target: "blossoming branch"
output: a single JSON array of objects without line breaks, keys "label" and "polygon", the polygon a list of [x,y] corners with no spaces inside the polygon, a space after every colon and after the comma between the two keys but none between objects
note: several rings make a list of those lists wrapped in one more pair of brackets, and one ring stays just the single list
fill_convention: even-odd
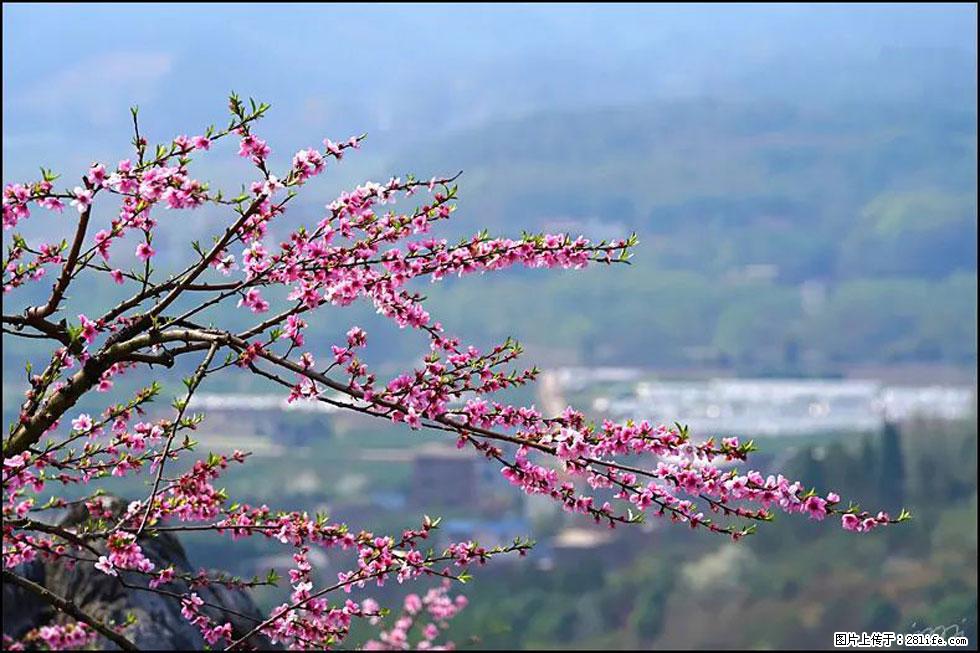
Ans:
[{"label": "blossoming branch", "polygon": [[[51,347],[44,369],[29,369],[24,401],[3,445],[3,578],[35,593],[74,620],[33,631],[19,641],[5,637],[5,646],[81,647],[105,636],[122,648],[136,648],[126,637],[127,624],[105,624],[18,575],[18,566],[39,557],[68,566],[90,565],[125,587],[157,593],[175,602],[209,645],[227,650],[253,647],[256,635],[293,648],[327,648],[342,645],[355,618],[377,623],[384,612],[375,602],[333,598],[370,583],[465,579],[469,567],[509,553],[526,554],[530,540],[487,547],[463,540],[438,551],[424,545],[439,521],[424,516],[417,528],[389,536],[354,529],[319,515],[234,502],[214,485],[228,466],[247,463],[248,452],[232,451],[195,459],[192,434],[204,417],[187,411],[197,388],[218,372],[254,374],[281,388],[290,401],[322,402],[415,429],[434,429],[498,468],[505,480],[525,493],[549,498],[567,510],[611,527],[636,524],[650,515],[740,540],[779,511],[820,521],[833,516],[847,531],[866,532],[910,517],[863,510],[831,491],[808,488],[802,481],[742,469],[755,447],[735,437],[694,441],[685,428],[630,421],[593,423],[571,406],[557,416],[493,399],[498,391],[532,383],[539,370],[516,367],[523,349],[512,339],[482,351],[445,330],[410,284],[516,267],[573,269],[627,263],[636,238],[596,241],[566,234],[525,234],[518,238],[494,237],[484,231],[454,243],[433,233],[456,212],[457,176],[394,178],[360,185],[326,204],[322,215],[275,244],[268,227],[282,216],[304,185],[362,145],[363,135],[297,151],[286,169],[273,172],[271,146],[252,130],[270,107],[231,96],[229,124],[150,148],[133,109],[134,155],[113,165],[94,163],[73,187],[57,190],[55,174],[43,169],[40,180],[3,187],[3,227],[11,231],[26,219],[50,220],[50,234],[71,215],[74,229],[64,240],[11,237],[3,263],[5,312],[25,285],[52,280],[46,300],[2,315],[4,337],[47,340]],[[140,544],[155,533],[205,531],[233,540],[262,536],[292,550],[291,598],[243,633],[213,620],[196,587],[218,584],[244,589],[275,582],[276,578],[246,580],[156,568]],[[430,346],[420,366],[385,380],[361,359],[370,336],[354,325],[340,343],[313,342],[306,330],[321,312],[365,300],[398,326],[423,333]],[[96,414],[76,410],[80,398],[111,389],[115,378],[141,368],[159,376],[189,356],[197,362],[168,418],[144,420],[145,408],[163,392],[157,381]],[[174,221],[177,212],[208,206],[224,212],[228,219],[208,244],[190,243],[182,266],[165,275],[157,270],[157,223]],[[420,642],[431,648],[465,599],[448,599],[442,585],[405,603],[401,618],[368,643],[372,648],[403,648],[413,624],[426,612],[435,620],[421,627]],[[231,197],[192,176],[196,159],[231,139],[255,171],[241,193]],[[112,306],[85,306],[84,313],[69,314],[65,305],[81,278],[104,279],[125,289],[127,298]],[[143,475],[150,491],[117,513],[107,508],[100,488],[105,478]],[[316,588],[308,554],[312,548],[349,551],[350,565],[334,582]],[[44,511],[83,504],[90,517],[79,527],[63,528],[43,520]],[[224,328],[210,319],[217,307],[236,308],[252,321],[246,328]],[[60,499],[58,487],[86,487],[81,500]],[[193,459],[188,472],[167,475],[174,460]],[[107,197],[120,205],[110,216],[99,208]],[[418,203],[403,212],[394,207],[412,198]],[[35,503],[41,492],[55,495],[41,506]]]}]

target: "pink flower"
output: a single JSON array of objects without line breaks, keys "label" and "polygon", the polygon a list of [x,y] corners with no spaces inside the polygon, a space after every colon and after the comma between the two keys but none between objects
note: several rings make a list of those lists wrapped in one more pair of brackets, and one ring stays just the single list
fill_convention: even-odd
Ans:
[{"label": "pink flower", "polygon": [[343,148],[329,139],[324,139],[324,144],[328,153],[332,154],[333,156],[339,160],[343,158]]},{"label": "pink flower", "polygon": [[37,201],[37,204],[43,208],[55,211],[59,213],[63,212],[64,205],[60,199],[52,197],[46,197],[48,198],[43,198]]},{"label": "pink flower", "polygon": [[418,414],[415,409],[410,407],[407,414],[405,418],[406,423],[413,429],[417,430],[421,428],[421,421]]},{"label": "pink flower", "polygon": [[149,243],[144,241],[138,244],[135,251],[137,257],[144,261],[149,261],[154,256],[156,252]]},{"label": "pink flower", "polygon": [[297,152],[293,159],[293,163],[292,168],[295,179],[301,184],[311,177],[321,173],[325,168],[325,162],[321,153],[314,149],[305,149]]},{"label": "pink flower", "polygon": [[225,276],[228,276],[232,270],[236,268],[234,255],[229,254],[215,260],[212,265]]},{"label": "pink flower", "polygon": [[106,574],[112,576],[117,576],[118,574],[107,556],[100,556],[94,567]]},{"label": "pink flower", "polygon": [[73,192],[74,198],[70,202],[71,205],[76,207],[79,213],[83,213],[88,209],[91,204],[94,193],[90,190],[80,187],[76,187]]},{"label": "pink flower", "polygon": [[221,640],[226,639],[230,640],[232,635],[232,625],[227,622],[221,626],[210,628],[205,628],[202,635],[209,645],[213,645]]},{"label": "pink flower", "polygon": [[367,335],[365,331],[359,327],[353,326],[347,333],[347,340],[349,348],[361,347],[367,344]]},{"label": "pink flower", "polygon": [[422,608],[422,599],[416,594],[413,593],[406,596],[404,600],[404,610],[410,614],[417,614]]},{"label": "pink flower", "polygon": [[172,581],[175,575],[173,566],[160,571],[156,577],[149,580],[149,587],[155,589],[161,585],[166,584]]},{"label": "pink flower", "polygon": [[192,592],[189,596],[181,599],[182,610],[181,611],[186,620],[192,621],[196,620],[198,608],[203,605],[204,602],[197,593]]},{"label": "pink flower", "polygon": [[827,501],[815,495],[808,498],[804,503],[804,510],[809,514],[811,518],[821,521],[823,520],[827,513],[826,507]]},{"label": "pink flower", "polygon": [[291,315],[287,318],[283,333],[283,337],[287,337],[291,339],[294,345],[298,347],[304,345],[304,337],[302,331],[308,324],[296,315]]},{"label": "pink flower", "polygon": [[86,176],[86,178],[94,188],[99,188],[105,185],[107,177],[105,165],[99,164],[95,164],[90,169]]},{"label": "pink flower", "polygon": [[263,299],[259,290],[255,288],[250,288],[238,302],[238,306],[244,305],[251,309],[253,313],[262,313],[268,311],[270,306],[269,302]]},{"label": "pink flower", "polygon": [[244,157],[250,157],[256,164],[260,163],[270,155],[271,149],[264,140],[258,138],[250,134],[243,137],[240,143],[239,156]]},{"label": "pink flower", "polygon": [[122,271],[118,269],[115,269],[110,272],[111,277],[115,283],[120,285],[124,283],[124,279]]},{"label": "pink flower", "polygon": [[91,344],[95,339],[98,333],[96,323],[87,318],[84,314],[79,314],[78,317],[81,323],[82,328],[81,337],[84,339],[86,343]]},{"label": "pink flower", "polygon": [[[86,624],[82,622],[76,622],[65,624],[56,624],[43,626],[36,630],[37,637],[41,639],[49,650],[78,650],[87,648],[98,640],[98,633],[93,630]],[[4,649],[15,650],[26,650],[22,642],[14,642],[4,635]]]}]

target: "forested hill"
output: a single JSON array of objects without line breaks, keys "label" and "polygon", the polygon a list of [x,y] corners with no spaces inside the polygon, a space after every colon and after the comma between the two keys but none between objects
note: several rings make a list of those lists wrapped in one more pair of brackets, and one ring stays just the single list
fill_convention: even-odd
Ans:
[{"label": "forested hill", "polygon": [[[459,209],[439,233],[469,236],[482,228],[518,235],[523,229],[567,231],[599,238],[638,232],[641,242],[631,267],[568,273],[518,270],[424,287],[433,310],[453,331],[485,344],[514,334],[526,344],[534,360],[545,363],[636,364],[676,367],[726,367],[745,374],[833,374],[853,365],[885,365],[911,362],[976,367],[977,173],[976,104],[946,105],[936,97],[917,102],[806,106],[776,101],[730,102],[711,100],[660,101],[628,107],[535,113],[520,119],[494,121],[481,128],[453,131],[396,149],[377,136],[363,150],[345,160],[325,185],[307,187],[273,232],[271,242],[293,224],[318,220],[325,200],[354,173],[377,179],[413,171],[422,176],[462,169]],[[206,211],[186,214],[178,229],[168,229],[165,214],[159,240],[161,269],[185,254],[187,235],[203,239],[219,217]],[[417,350],[372,321],[374,310],[364,305],[341,320],[378,328],[377,354],[390,362],[410,360]],[[311,325],[330,338],[337,324]],[[22,366],[23,359],[5,356],[5,365]],[[44,226],[42,217],[26,227]],[[91,293],[115,292],[102,286]]]},{"label": "forested hill", "polygon": [[905,275],[942,278],[953,272],[976,270],[976,110],[971,107],[872,104],[808,110],[780,103],[728,103],[716,100],[659,102],[631,108],[538,114],[440,138],[413,149],[393,169],[441,170],[451,166],[464,170],[463,187],[465,229],[476,222],[507,229],[576,221],[594,231],[602,221],[610,231],[634,230],[654,238],[656,250],[666,266],[718,274],[738,265],[764,263],[778,266],[780,281],[842,280],[865,276]]},{"label": "forested hill", "polygon": [[[632,269],[569,275],[530,273],[458,284],[447,293],[431,293],[463,329],[500,337],[525,315],[525,338],[582,353],[584,362],[684,364],[712,362],[745,366],[755,371],[829,370],[849,362],[940,361],[970,366],[976,361],[977,155],[975,105],[946,106],[936,98],[914,103],[873,103],[810,108],[775,102],[674,101],[624,108],[540,114],[459,133],[411,151],[415,170],[464,169],[461,207],[455,227],[463,234],[483,225],[506,232],[530,225],[610,237],[637,230],[642,240]],[[480,301],[467,300],[475,282],[485,292]]]}]

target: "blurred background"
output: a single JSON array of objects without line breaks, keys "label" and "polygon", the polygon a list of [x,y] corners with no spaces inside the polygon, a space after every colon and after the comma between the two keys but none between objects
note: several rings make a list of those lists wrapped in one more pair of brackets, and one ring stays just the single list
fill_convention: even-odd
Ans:
[{"label": "blurred background", "polygon": [[[977,11],[975,5],[321,5],[3,5],[3,183],[36,178],[39,164],[55,169],[71,187],[92,161],[114,162],[129,155],[129,105],[140,105],[141,127],[153,144],[225,123],[229,91],[273,104],[255,132],[273,146],[273,166],[286,167],[297,149],[368,132],[365,145],[304,190],[268,240],[321,219],[324,205],[346,187],[411,172],[423,178],[462,170],[459,210],[439,235],[565,231],[598,238],[639,234],[633,265],[565,273],[521,270],[424,286],[430,310],[449,330],[483,347],[513,335],[527,346],[525,361],[548,371],[537,385],[510,398],[554,411],[570,402],[594,415],[689,423],[696,435],[737,435],[760,443],[757,466],[785,470],[875,508],[908,506],[916,516],[909,525],[860,538],[799,519],[782,519],[740,544],[654,523],[627,532],[598,530],[515,493],[491,466],[455,452],[440,436],[410,433],[354,416],[284,406],[278,393],[250,376],[229,373],[196,401],[209,416],[198,439],[211,450],[250,449],[256,457],[226,480],[238,500],[314,510],[378,531],[407,527],[422,513],[443,515],[445,536],[493,543],[528,534],[540,543],[532,556],[477,573],[467,610],[454,622],[453,638],[469,648],[720,648],[831,647],[834,631],[960,629],[976,643],[977,585]],[[427,350],[422,338],[382,323],[369,305],[320,312],[307,338],[325,349],[356,323],[370,333],[369,362],[386,375],[414,364]],[[191,560],[246,575],[288,565],[275,547],[242,542],[233,561],[220,540],[188,538]],[[188,260],[190,238],[209,238],[227,218],[211,209],[161,218],[160,268]],[[223,143],[192,167],[196,176],[234,193],[251,174],[232,143]],[[45,351],[18,343],[3,348],[4,422],[17,415],[25,360],[40,364]],[[49,236],[67,228],[68,212],[23,222],[24,236]],[[113,300],[116,289],[93,286],[78,289],[68,308]],[[4,296],[5,313],[36,300],[41,287]],[[146,379],[126,377],[115,388],[123,394]],[[330,559],[317,561],[324,579],[334,577]],[[135,495],[146,490],[120,482],[118,492]],[[282,597],[270,590],[259,599],[273,606]],[[225,321],[248,320],[232,309]]]}]

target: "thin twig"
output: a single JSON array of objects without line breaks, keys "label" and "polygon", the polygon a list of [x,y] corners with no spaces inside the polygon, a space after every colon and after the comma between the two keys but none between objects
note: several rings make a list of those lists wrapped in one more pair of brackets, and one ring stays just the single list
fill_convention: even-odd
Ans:
[{"label": "thin twig", "polygon": [[4,569],[2,576],[4,581],[12,583],[35,594],[54,607],[79,621],[87,624],[124,650],[136,651],[141,650],[130,641],[99,620],[89,615],[77,607],[74,603],[55,594],[46,588],[36,583]]}]

